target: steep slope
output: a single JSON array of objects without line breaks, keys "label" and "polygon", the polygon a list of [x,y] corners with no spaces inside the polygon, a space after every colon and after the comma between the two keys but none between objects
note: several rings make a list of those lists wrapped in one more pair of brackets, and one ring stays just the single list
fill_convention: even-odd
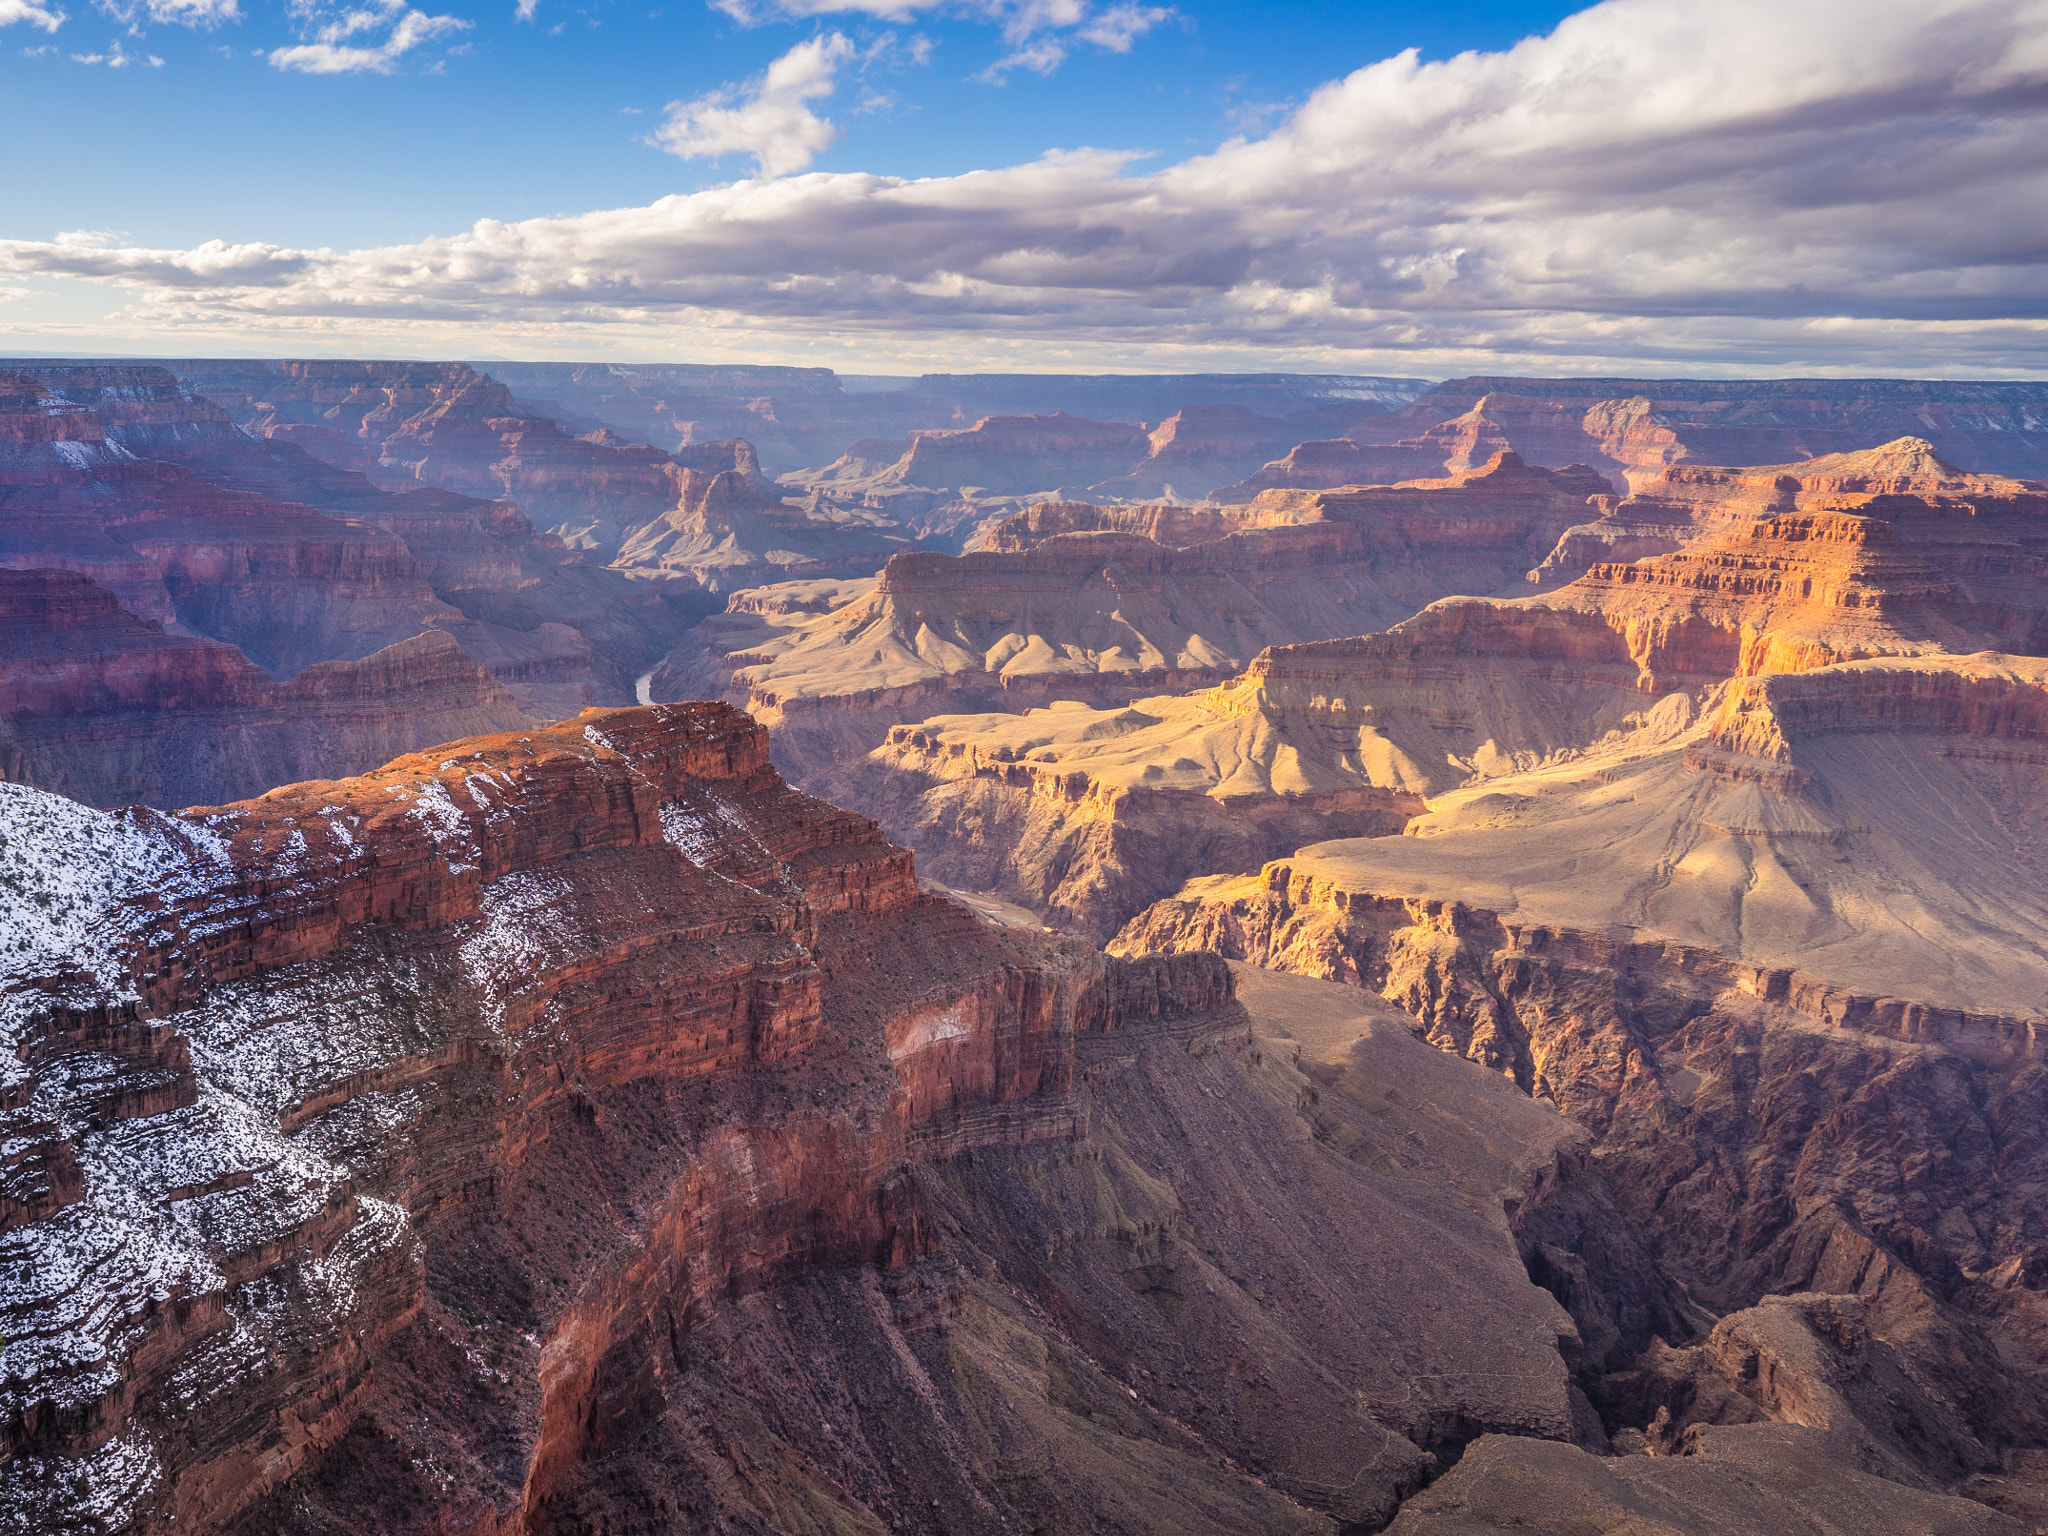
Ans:
[{"label": "steep slope", "polygon": [[19,514],[8,534],[5,563],[76,569],[113,591],[132,612],[237,644],[268,670],[287,673],[321,660],[352,659],[430,627],[446,629],[535,715],[556,719],[595,702],[628,702],[636,681],[712,603],[692,583],[672,590],[592,567],[510,505],[426,487],[394,495],[293,448],[273,449],[236,428],[217,404],[182,391],[165,369],[100,365],[35,366],[14,373],[0,398],[0,413],[23,424],[0,427],[9,505]]},{"label": "steep slope", "polygon": [[[956,558],[918,554],[893,559],[874,589],[803,620],[761,615],[706,625],[650,680],[657,697],[720,691],[754,711],[777,732],[779,759],[811,787],[865,805],[872,787],[858,774],[812,778],[850,767],[897,722],[925,718],[938,704],[1010,711],[1057,699],[1123,703],[1142,690],[1221,681],[1269,644],[1359,632],[1394,622],[1447,591],[1493,591],[1516,581],[1531,559],[1580,518],[1596,478],[1586,471],[1536,471],[1505,455],[1478,472],[1431,486],[1358,490],[1254,505],[1241,518],[1136,508],[1091,513],[1054,504],[997,525],[988,549]],[[1173,548],[1125,528],[1165,533]]]},{"label": "steep slope", "polygon": [[1959,571],[1971,566],[2013,567],[2014,541],[2032,553],[2048,504],[2048,490],[2003,476],[1967,473],[1944,461],[1926,439],[1907,436],[1876,447],[1794,463],[1751,468],[1682,465],[1667,469],[1623,501],[1600,504],[1598,518],[1567,533],[1531,577],[1540,584],[1570,579],[1597,562],[1639,559],[1676,550],[1704,536],[1730,531],[1759,518],[1790,511],[1845,511],[1886,518],[1920,541],[1983,546],[1948,562]]},{"label": "steep slope", "polygon": [[918,895],[910,860],[864,822],[787,789],[768,766],[761,728],[720,705],[593,712],[557,728],[459,743],[364,776],[179,815],[96,812],[2,785],[4,879],[29,895],[0,948],[10,1160],[0,1212],[0,1334],[6,1338],[0,1520],[9,1530],[566,1531],[651,1523],[721,1529],[1335,1531],[1383,1522],[1475,1434],[1493,1431],[1602,1444],[1568,1377],[1575,1325],[1526,1275],[1506,1220],[1574,1167],[1583,1135],[1494,1076],[1430,1051],[1357,993],[1286,979],[1235,984],[1213,957],[1121,962]]},{"label": "steep slope", "polygon": [[112,595],[72,572],[0,570],[0,779],[55,791],[94,805],[213,803],[321,772],[354,773],[425,743],[532,723],[511,698],[445,633],[430,630],[358,660],[316,663],[285,683],[275,682],[231,646],[166,632],[120,608]]},{"label": "steep slope", "polygon": [[[1769,1529],[1777,1499],[1830,1480],[1829,1461],[1931,1490],[1959,1490],[2038,1526],[2048,1505],[2036,1449],[2048,1434],[2048,1390],[2029,1342],[2041,1328],[2041,999],[2048,980],[2048,875],[2038,832],[2048,714],[2048,662],[1988,655],[1859,661],[1725,684],[1705,718],[1664,742],[1625,741],[1436,797],[1404,836],[1314,844],[1252,876],[1201,880],[1132,921],[1111,949],[1126,954],[1204,946],[1360,986],[1395,1000],[1442,1049],[1486,1062],[1595,1132],[1599,1177],[1516,1215],[1533,1273],[1572,1310],[1587,1347],[1579,1378],[1610,1427],[1643,1425],[1648,1449],[1699,1458],[1697,1470],[1672,1477],[1499,1444],[1403,1512],[1404,1529],[1454,1531],[1499,1519],[1551,1530],[1550,1501],[1584,1499],[1650,1519],[1723,1459],[1738,1469],[1759,1453],[1778,1463],[1739,1529]],[[1881,1507],[1885,1494],[1850,1480],[1845,1511]],[[1721,1529],[1695,1513],[1677,1529]]]},{"label": "steep slope", "polygon": [[2048,501],[2016,481],[1960,475],[1913,443],[1885,449],[1751,474],[1727,470],[1672,470],[1669,484],[1690,494],[1683,515],[1686,540],[1670,554],[1593,564],[1574,582],[1537,599],[1445,600],[1380,635],[1271,648],[1224,689],[1022,717],[950,715],[899,728],[868,759],[856,800],[924,854],[934,875],[1045,911],[1098,939],[1194,874],[1250,874],[1324,814],[1338,816],[1319,837],[1384,834],[1386,814],[1419,812],[1419,799],[1624,740],[1640,751],[1693,727],[1724,682],[1867,658],[2048,651],[2048,589],[2041,581]]},{"label": "steep slope", "polygon": [[319,660],[357,658],[461,615],[438,598],[404,542],[364,523],[214,486],[173,465],[138,458],[109,436],[95,413],[77,407],[21,373],[0,375],[0,562],[12,568],[69,568],[93,578],[138,617],[179,625],[185,632],[229,642],[273,674],[290,675]]}]

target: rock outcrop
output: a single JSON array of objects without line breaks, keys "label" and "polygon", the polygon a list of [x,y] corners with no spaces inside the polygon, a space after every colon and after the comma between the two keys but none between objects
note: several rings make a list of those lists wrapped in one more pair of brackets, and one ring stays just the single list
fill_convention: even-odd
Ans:
[{"label": "rock outcrop", "polygon": [[[2048,660],[1922,655],[1757,676],[1721,687],[1700,719],[1654,743],[1623,735],[1553,762],[1437,795],[1401,836],[1313,844],[1251,876],[1202,879],[1136,917],[1110,947],[1123,955],[1216,949],[1284,969],[1343,980],[1394,1001],[1439,1048],[1486,1063],[1594,1133],[1597,1162],[1515,1216],[1531,1271],[1574,1313],[1585,1347],[1578,1378],[1621,1448],[1647,1451],[1747,1467],[1772,1490],[1738,1528],[1771,1529],[1778,1500],[1851,1471],[1935,1493],[1963,1492],[2022,1523],[1975,1516],[1922,1529],[2033,1529],[2048,1501],[2035,1450],[2048,1426],[2048,1387],[2022,1341],[2040,1326],[2038,1129],[2030,1108],[2040,1080],[2048,964],[2048,870],[2031,829],[2048,759]],[[1501,1444],[1403,1510],[1405,1529],[1459,1531],[1521,1509],[1539,1530],[1550,1500],[1581,1497],[1656,1512],[1684,1493],[1664,1472]],[[1850,1479],[1848,1509],[1870,1509],[1885,1489]]]},{"label": "rock outcrop", "polygon": [[1457,446],[1490,434],[1536,463],[1588,462],[1640,489],[1673,464],[1772,465],[1849,453],[1904,436],[1929,439],[1942,458],[1976,472],[2031,478],[2048,476],[2048,388],[2038,383],[1899,380],[1734,380],[1542,379],[1481,377],[1447,381],[1398,411],[1363,419],[1342,433],[1368,448]]},{"label": "rock outcrop", "polygon": [[[1870,659],[2046,652],[2040,543],[2048,534],[2040,493],[2009,479],[1962,475],[1911,443],[1764,472],[1676,468],[1666,482],[1693,494],[1673,552],[1593,564],[1572,583],[1537,599],[1445,599],[1381,634],[1270,647],[1225,688],[1026,716],[950,715],[899,728],[866,760],[867,784],[841,768],[842,790],[926,854],[931,873],[967,888],[992,890],[1099,938],[1192,874],[1249,875],[1326,808],[1415,815],[1423,798],[1595,750],[1645,752],[1677,740],[1733,681]],[[1339,819],[1318,839],[1395,830]],[[1381,492],[1323,493],[1325,504]]]},{"label": "rock outcrop", "polygon": [[576,433],[517,398],[501,380],[462,364],[333,362],[179,363],[179,377],[228,410],[249,432],[335,453],[390,491],[424,484],[474,497],[510,500],[567,546],[636,578],[676,578],[691,589],[727,590],[734,585],[820,571],[870,573],[909,536],[891,540],[848,518],[817,517],[782,502],[749,441],[736,436],[713,440],[693,436],[670,451],[626,439],[607,426]]},{"label": "rock outcrop", "polygon": [[705,624],[650,680],[656,697],[712,692],[742,701],[777,732],[779,761],[813,789],[867,807],[872,789],[857,765],[896,722],[928,718],[938,708],[1011,712],[1062,699],[1120,706],[1149,690],[1218,682],[1235,673],[1266,645],[1355,633],[1393,622],[1447,591],[1492,591],[1515,584],[1529,561],[1578,520],[1599,481],[1588,472],[1531,470],[1508,454],[1472,474],[1434,485],[1278,497],[1225,518],[1204,509],[1041,507],[991,529],[991,548],[955,558],[914,553],[894,558],[873,590],[842,595],[813,619],[748,611]]},{"label": "rock outcrop", "polygon": [[661,1522],[711,1528],[996,1530],[1028,1525],[1321,1532],[1378,1524],[1485,1431],[1598,1443],[1568,1370],[1575,1325],[1526,1275],[1505,1212],[1534,1204],[1581,1155],[1582,1134],[1496,1077],[1431,1051],[1357,992],[1289,978],[1235,980],[1214,957],[1113,961],[1064,940],[988,927],[962,906],[919,894],[910,859],[865,822],[788,789],[767,764],[765,732],[723,705],[596,711],[556,728],[460,742],[362,776],[175,815],[94,812],[16,785],[0,786],[0,881],[26,898],[0,933],[8,1167],[0,1201],[0,1524],[13,1531],[554,1532]]},{"label": "rock outcrop", "polygon": [[51,790],[92,805],[218,803],[318,773],[356,773],[424,743],[532,724],[512,699],[444,632],[428,631],[357,660],[317,663],[278,683],[231,646],[165,631],[121,608],[112,594],[70,571],[0,569],[0,780]]},{"label": "rock outcrop", "polygon": [[136,616],[235,645],[267,671],[286,676],[322,660],[352,660],[432,628],[446,630],[535,716],[557,719],[595,702],[628,702],[638,679],[712,603],[695,585],[642,582],[589,565],[512,505],[425,487],[394,495],[286,445],[266,445],[236,428],[216,403],[187,394],[162,368],[37,365],[9,373],[0,393],[0,489],[10,520],[0,535],[0,565],[75,569],[109,590]]}]

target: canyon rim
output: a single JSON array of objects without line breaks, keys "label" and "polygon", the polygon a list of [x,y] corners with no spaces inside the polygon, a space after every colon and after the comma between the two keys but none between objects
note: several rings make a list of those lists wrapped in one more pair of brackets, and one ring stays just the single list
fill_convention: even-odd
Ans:
[{"label": "canyon rim", "polygon": [[558,0],[0,0],[0,801],[0,1536],[2048,1536],[2048,16],[2039,0],[1450,0],[1433,8],[1149,0],[731,0],[577,8]]}]

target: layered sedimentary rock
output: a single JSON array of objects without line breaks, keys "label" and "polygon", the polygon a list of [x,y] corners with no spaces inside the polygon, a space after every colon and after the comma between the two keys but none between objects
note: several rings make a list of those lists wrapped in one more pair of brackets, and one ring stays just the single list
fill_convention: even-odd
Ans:
[{"label": "layered sedimentary rock", "polygon": [[[2038,478],[2048,474],[2048,388],[2038,383],[1898,380],[1743,380],[1541,379],[1480,377],[1444,382],[1399,411],[1362,420],[1342,433],[1366,445],[1456,443],[1488,418],[1506,445],[1538,463],[1587,462],[1621,476],[1637,489],[1673,464],[1742,465],[1782,464],[1859,450],[1906,435],[1929,439],[1943,458],[1974,472]],[[1468,425],[1443,430],[1461,417]]]},{"label": "layered sedimentary rock", "polygon": [[734,711],[710,705],[595,712],[556,728],[462,742],[363,776],[176,815],[101,812],[1,785],[0,880],[27,897],[0,934],[9,1162],[0,1213],[4,1522],[10,1530],[548,1531],[645,1526],[992,1531],[1026,1526],[1322,1533],[1383,1524],[1475,1435],[1497,1432],[1605,1446],[1569,1371],[1580,1340],[1563,1307],[1528,1280],[1509,1225],[1582,1162],[1583,1133],[1481,1069],[1429,1051],[1384,1007],[1309,980],[1234,978],[1212,957],[1119,962],[1055,938],[987,927],[962,906],[919,895],[910,860],[865,822],[788,789],[767,765],[765,733]]},{"label": "layered sedimentary rock", "polygon": [[[1099,938],[1191,873],[1248,875],[1326,806],[1422,809],[1419,798],[1597,749],[1646,750],[1694,727],[1727,682],[1869,658],[2046,651],[2040,552],[2048,523],[2040,493],[2015,481],[1960,475],[1915,444],[1763,472],[1673,469],[1665,483],[1691,496],[1677,549],[1631,562],[1602,561],[1548,596],[1516,600],[1445,599],[1382,634],[1271,647],[1226,688],[1013,718],[955,715],[901,728],[870,758],[862,802],[927,854],[934,875],[1036,907]],[[1374,835],[1393,828],[1337,823],[1322,835]],[[1578,527],[1559,541],[1603,548]]]},{"label": "layered sedimentary rock", "polygon": [[[1516,1217],[1531,1268],[1573,1311],[1587,1348],[1580,1380],[1610,1425],[1644,1425],[1640,1446],[1713,1462],[1767,1449],[1782,1467],[1744,1528],[1767,1529],[1774,1500],[1843,1466],[1931,1491],[1960,1491],[2036,1525],[2045,1506],[2038,1462],[2048,1391],[2023,1341],[2041,1325],[2037,1095],[2048,966],[2048,874],[2036,835],[2048,662],[1996,656],[1924,656],[1817,667],[1726,684],[1703,719],[1662,742],[1614,741],[1583,755],[1436,796],[1403,836],[1316,844],[1251,876],[1200,881],[1132,921],[1111,950],[1138,954],[1198,945],[1348,982],[1395,1000],[1441,1048],[1487,1062],[1596,1133],[1600,1177]],[[1669,1478],[1503,1444],[1403,1512],[1415,1531],[1463,1530],[1515,1516],[1542,1530],[1555,1499],[1618,1501],[1652,1514],[1683,1493]],[[1851,1483],[1857,1510],[1884,1491]]]},{"label": "layered sedimentary rock", "polygon": [[74,407],[36,381],[17,373],[0,409],[11,420],[8,441],[0,442],[0,565],[78,570],[112,592],[131,613],[235,645],[265,670],[288,675],[318,660],[359,657],[414,634],[430,622],[459,620],[460,614],[440,601],[403,541],[364,523],[215,486],[174,465],[139,458],[108,435],[95,412]]},{"label": "layered sedimentary rock", "polygon": [[[1058,699],[1123,703],[1147,689],[1221,681],[1268,644],[1355,633],[1393,622],[1447,591],[1493,591],[1516,581],[1530,559],[1581,518],[1598,479],[1588,472],[1532,470],[1508,454],[1470,475],[1428,486],[1362,489],[1305,498],[1283,495],[1225,519],[1205,509],[1089,509],[1053,504],[997,526],[989,549],[957,558],[920,554],[895,558],[872,591],[846,594],[812,619],[750,612],[705,625],[651,680],[657,697],[724,691],[776,728],[781,759],[799,774],[840,773],[813,786],[864,805],[873,787],[849,769],[896,722],[926,718],[938,707],[1016,710]],[[1168,545],[1124,528],[1164,534]]]},{"label": "layered sedimentary rock", "polygon": [[1173,550],[1206,543],[1251,529],[1313,521],[1317,512],[1313,502],[1270,502],[1258,505],[1106,504],[1040,501],[1015,514],[992,521],[978,533],[967,552],[983,550],[1002,552],[1023,551],[1061,533],[1116,532],[1135,534]]},{"label": "layered sedimentary rock", "polygon": [[[916,432],[901,440],[862,439],[824,468],[784,478],[812,493],[820,506],[885,508],[910,524],[930,524],[936,517],[958,525],[1006,513],[1009,499],[1062,493],[1111,502],[1153,498],[1179,504],[1203,499],[1212,487],[1235,479],[1289,449],[1313,423],[1299,415],[1286,419],[1258,415],[1240,404],[1185,404],[1162,422],[1098,421],[1066,414],[985,417],[969,429]],[[1420,460],[1431,474],[1441,473],[1440,460]],[[1361,413],[1339,412],[1347,425]],[[1354,483],[1356,477],[1317,484]]]},{"label": "layered sedimentary rock", "polygon": [[321,660],[352,660],[429,628],[446,629],[535,715],[556,719],[595,702],[627,703],[639,678],[712,603],[691,584],[673,589],[601,570],[535,527],[516,506],[427,487],[393,495],[292,448],[275,450],[235,428],[217,404],[182,391],[164,368],[38,365],[10,374],[14,385],[0,397],[4,491],[12,516],[0,563],[74,569],[107,587],[135,614],[235,644],[265,669],[284,676]]},{"label": "layered sedimentary rock", "polygon": [[920,389],[872,392],[848,390],[830,369],[731,365],[492,363],[491,374],[537,404],[543,399],[673,453],[721,439],[742,438],[757,446],[771,474],[832,462],[856,439],[903,435],[918,428],[949,428],[967,425],[980,413],[963,412],[955,400]]},{"label": "layered sedimentary rock", "polygon": [[751,582],[809,570],[873,571],[895,546],[870,530],[782,505],[779,489],[765,477],[752,443],[740,437],[690,437],[669,450],[622,438],[608,426],[574,432],[517,398],[501,380],[458,363],[373,363],[336,361],[175,365],[188,384],[224,405],[254,434],[289,439],[321,452],[330,432],[356,447],[341,456],[391,491],[424,484],[476,497],[514,500],[536,523],[597,564],[613,563],[636,578],[668,577],[722,591],[735,584],[735,571]]},{"label": "layered sedimentary rock", "polygon": [[1885,518],[1918,541],[1977,547],[1962,557],[1958,567],[2015,566],[2013,543],[2034,557],[2048,497],[2041,487],[2003,476],[1965,472],[1944,461],[1926,439],[1908,436],[1876,447],[1794,463],[1752,468],[1681,465],[1664,470],[1625,500],[1598,504],[1599,517],[1567,532],[1531,578],[1541,584],[1567,580],[1599,562],[1631,561],[1676,550],[1703,537],[1737,530],[1759,518],[1796,511],[1840,511]]},{"label": "layered sedimentary rock", "polygon": [[357,660],[318,663],[279,684],[231,646],[166,632],[122,609],[111,594],[72,572],[0,570],[0,779],[54,791],[93,805],[214,803],[318,773],[355,773],[422,744],[532,723],[515,702],[446,633],[429,631]]},{"label": "layered sedimentary rock", "polygon": [[1152,445],[1143,426],[1127,422],[1095,421],[1058,412],[1042,416],[989,416],[965,428],[918,431],[896,440],[860,438],[829,464],[784,476],[789,487],[807,492],[814,510],[843,517],[883,515],[922,534],[948,536],[955,551],[980,523],[1017,510],[1026,499],[1057,493],[1062,486],[1077,495],[1094,482],[1126,474],[1147,457]]}]

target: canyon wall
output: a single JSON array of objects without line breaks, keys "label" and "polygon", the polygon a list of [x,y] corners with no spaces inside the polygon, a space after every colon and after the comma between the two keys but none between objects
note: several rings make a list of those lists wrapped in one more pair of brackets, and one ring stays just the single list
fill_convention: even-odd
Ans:
[{"label": "canyon wall", "polygon": [[[1649,494],[1593,500],[1600,519],[1565,531],[1556,549],[1613,550],[1626,543],[1606,525],[1664,529],[1663,553],[1586,562],[1571,583],[1533,598],[1444,598],[1380,634],[1270,646],[1225,686],[1015,715],[952,713],[898,728],[855,769],[835,767],[834,791],[883,817],[893,834],[920,847],[937,877],[1000,894],[1099,939],[1194,875],[1244,875],[1310,841],[1379,835],[1462,783],[1498,780],[1592,752],[1618,757],[1668,749],[1740,681],[1875,658],[2043,652],[2042,546],[2048,501],[2018,481],[1959,473],[1914,441],[1757,472],[1677,466]],[[1322,516],[1350,507],[1450,511],[1443,494],[1409,487],[1316,493]],[[1033,514],[1046,529],[1112,517],[1201,524],[1205,510],[1045,508]],[[1446,517],[1446,526],[1484,558],[1492,541],[1481,523]],[[1043,550],[1025,517],[994,530],[1006,544]]]},{"label": "canyon wall", "polygon": [[315,663],[286,682],[276,682],[231,646],[166,632],[122,609],[112,594],[70,571],[0,571],[0,779],[50,790],[93,805],[182,805],[247,795],[310,775],[358,772],[419,744],[533,723],[511,698],[444,632],[428,631],[357,660]]},{"label": "canyon wall", "polygon": [[[919,894],[910,858],[863,820],[793,791],[768,766],[765,732],[720,704],[593,712],[560,726],[459,742],[364,775],[179,814],[94,812],[21,786],[0,784],[0,880],[26,898],[0,933],[8,1167],[0,1199],[1,1523],[7,1530],[545,1532],[655,1525],[993,1531],[1028,1523],[1213,1531],[1381,1526],[1476,1434],[1497,1431],[1601,1443],[1565,1362],[1575,1325],[1525,1274],[1501,1202],[1528,1203],[1575,1158],[1579,1132],[1476,1068],[1438,1055],[1344,998],[1238,983],[1214,956],[1115,961],[1067,940],[988,927],[962,906]],[[1266,1170],[1203,1149],[1260,1147]],[[1431,1100],[1386,1114],[1392,1084]]]},{"label": "canyon wall", "polygon": [[770,613],[750,597],[738,613],[704,624],[650,680],[656,696],[717,693],[745,703],[777,732],[779,761],[812,788],[866,807],[874,787],[848,765],[880,744],[891,725],[964,708],[1012,712],[1059,700],[1121,705],[1147,690],[1209,684],[1233,674],[1265,645],[1356,633],[1395,622],[1448,590],[1491,591],[1515,583],[1587,511],[1586,498],[1602,483],[1586,472],[1532,470],[1509,454],[1470,474],[1432,486],[1350,490],[1298,500],[1284,496],[1229,518],[1178,509],[1089,509],[1053,503],[996,525],[987,548],[957,558],[918,553],[896,557],[873,588],[800,589],[803,606],[823,602],[823,611]]}]

